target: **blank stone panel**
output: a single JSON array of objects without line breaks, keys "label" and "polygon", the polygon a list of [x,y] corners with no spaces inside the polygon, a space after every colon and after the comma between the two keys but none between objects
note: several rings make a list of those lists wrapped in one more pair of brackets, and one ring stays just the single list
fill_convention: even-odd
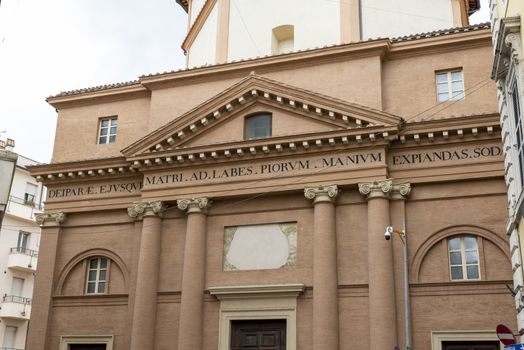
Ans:
[{"label": "blank stone panel", "polygon": [[280,223],[278,224],[269,224],[244,226],[226,227],[224,235],[224,263],[223,267],[224,271],[250,270],[289,268],[295,266],[297,250],[297,223]]}]

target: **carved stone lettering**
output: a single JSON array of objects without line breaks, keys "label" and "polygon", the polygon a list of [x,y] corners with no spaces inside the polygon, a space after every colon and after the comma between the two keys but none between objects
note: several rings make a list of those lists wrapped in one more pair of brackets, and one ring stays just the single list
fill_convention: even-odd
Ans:
[{"label": "carved stone lettering", "polygon": [[502,156],[502,148],[497,145],[484,145],[486,146],[469,147],[445,149],[427,151],[403,152],[393,153],[390,157],[389,166],[406,166],[420,164],[430,165],[433,164],[446,162],[463,163],[468,163],[495,158]]}]

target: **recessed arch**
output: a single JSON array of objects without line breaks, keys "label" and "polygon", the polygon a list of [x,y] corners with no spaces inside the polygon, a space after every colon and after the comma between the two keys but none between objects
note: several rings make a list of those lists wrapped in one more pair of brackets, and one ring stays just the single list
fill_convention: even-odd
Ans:
[{"label": "recessed arch", "polygon": [[511,261],[509,253],[507,250],[508,244],[504,239],[492,231],[475,225],[453,225],[435,232],[428,237],[418,248],[413,256],[412,262],[410,268],[410,279],[416,282],[419,282],[419,276],[423,261],[427,253],[438,243],[451,236],[468,234],[481,237],[493,244],[502,251],[507,260]]},{"label": "recessed arch", "polygon": [[121,257],[115,253],[109,250],[101,248],[96,248],[94,249],[87,250],[78,254],[69,261],[62,270],[59,276],[58,282],[55,291],[57,295],[62,295],[64,285],[67,279],[73,268],[83,261],[91,257],[97,256],[106,257],[110,259],[113,264],[116,264],[121,271],[123,275],[125,288],[127,289],[129,276],[129,271],[125,263]]},{"label": "recessed arch", "polygon": [[279,54],[291,52],[294,50],[294,25],[288,24],[284,24],[286,25],[281,25],[276,27],[272,29],[272,54]]}]

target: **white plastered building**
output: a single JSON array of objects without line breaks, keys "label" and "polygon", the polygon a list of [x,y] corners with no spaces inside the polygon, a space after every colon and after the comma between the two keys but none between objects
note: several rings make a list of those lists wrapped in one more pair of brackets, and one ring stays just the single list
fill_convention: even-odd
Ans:
[{"label": "white plastered building", "polygon": [[[17,161],[9,198],[0,228],[0,349],[7,349],[12,350],[25,349],[26,335],[31,312],[31,300],[33,292],[34,278],[37,266],[40,235],[40,229],[35,220],[35,216],[43,211],[42,202],[45,195],[45,188],[30,175],[26,168],[26,166],[40,164],[19,154]],[[4,141],[0,141],[0,149],[13,150],[14,142],[8,139],[7,146]]]},{"label": "white plastered building", "polygon": [[[262,1],[242,0],[176,0],[188,13],[188,33],[182,46],[187,56],[187,67],[193,67],[216,64],[305,50],[313,48],[387,37],[391,38],[468,25],[468,16],[480,8],[479,0],[289,0],[266,0]],[[310,7],[315,7],[316,11],[310,11]]]},{"label": "white plastered building", "polygon": [[492,75],[492,79],[497,82],[499,108],[505,164],[505,177],[508,194],[508,204],[509,218],[507,232],[510,238],[510,247],[513,275],[516,313],[519,333],[524,336],[524,271],[522,265],[522,245],[524,237],[524,121],[523,117],[524,95],[524,53],[522,42],[524,31],[521,21],[521,17],[524,12],[524,2],[516,0],[490,0],[490,15],[492,24],[494,61]]}]

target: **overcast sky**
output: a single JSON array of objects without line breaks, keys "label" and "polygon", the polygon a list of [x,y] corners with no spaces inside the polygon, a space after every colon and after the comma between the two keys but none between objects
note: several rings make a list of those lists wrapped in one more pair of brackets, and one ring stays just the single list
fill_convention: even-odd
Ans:
[{"label": "overcast sky", "polygon": [[[56,122],[56,111],[44,101],[46,97],[64,91],[118,82],[133,80],[143,74],[173,70],[184,67],[185,57],[180,47],[187,29],[187,15],[174,0],[1,0],[0,9],[0,139],[4,140],[8,137],[15,140],[18,153],[42,162],[50,162]],[[483,10],[471,18],[471,24],[488,21],[488,0],[481,0]]]}]

